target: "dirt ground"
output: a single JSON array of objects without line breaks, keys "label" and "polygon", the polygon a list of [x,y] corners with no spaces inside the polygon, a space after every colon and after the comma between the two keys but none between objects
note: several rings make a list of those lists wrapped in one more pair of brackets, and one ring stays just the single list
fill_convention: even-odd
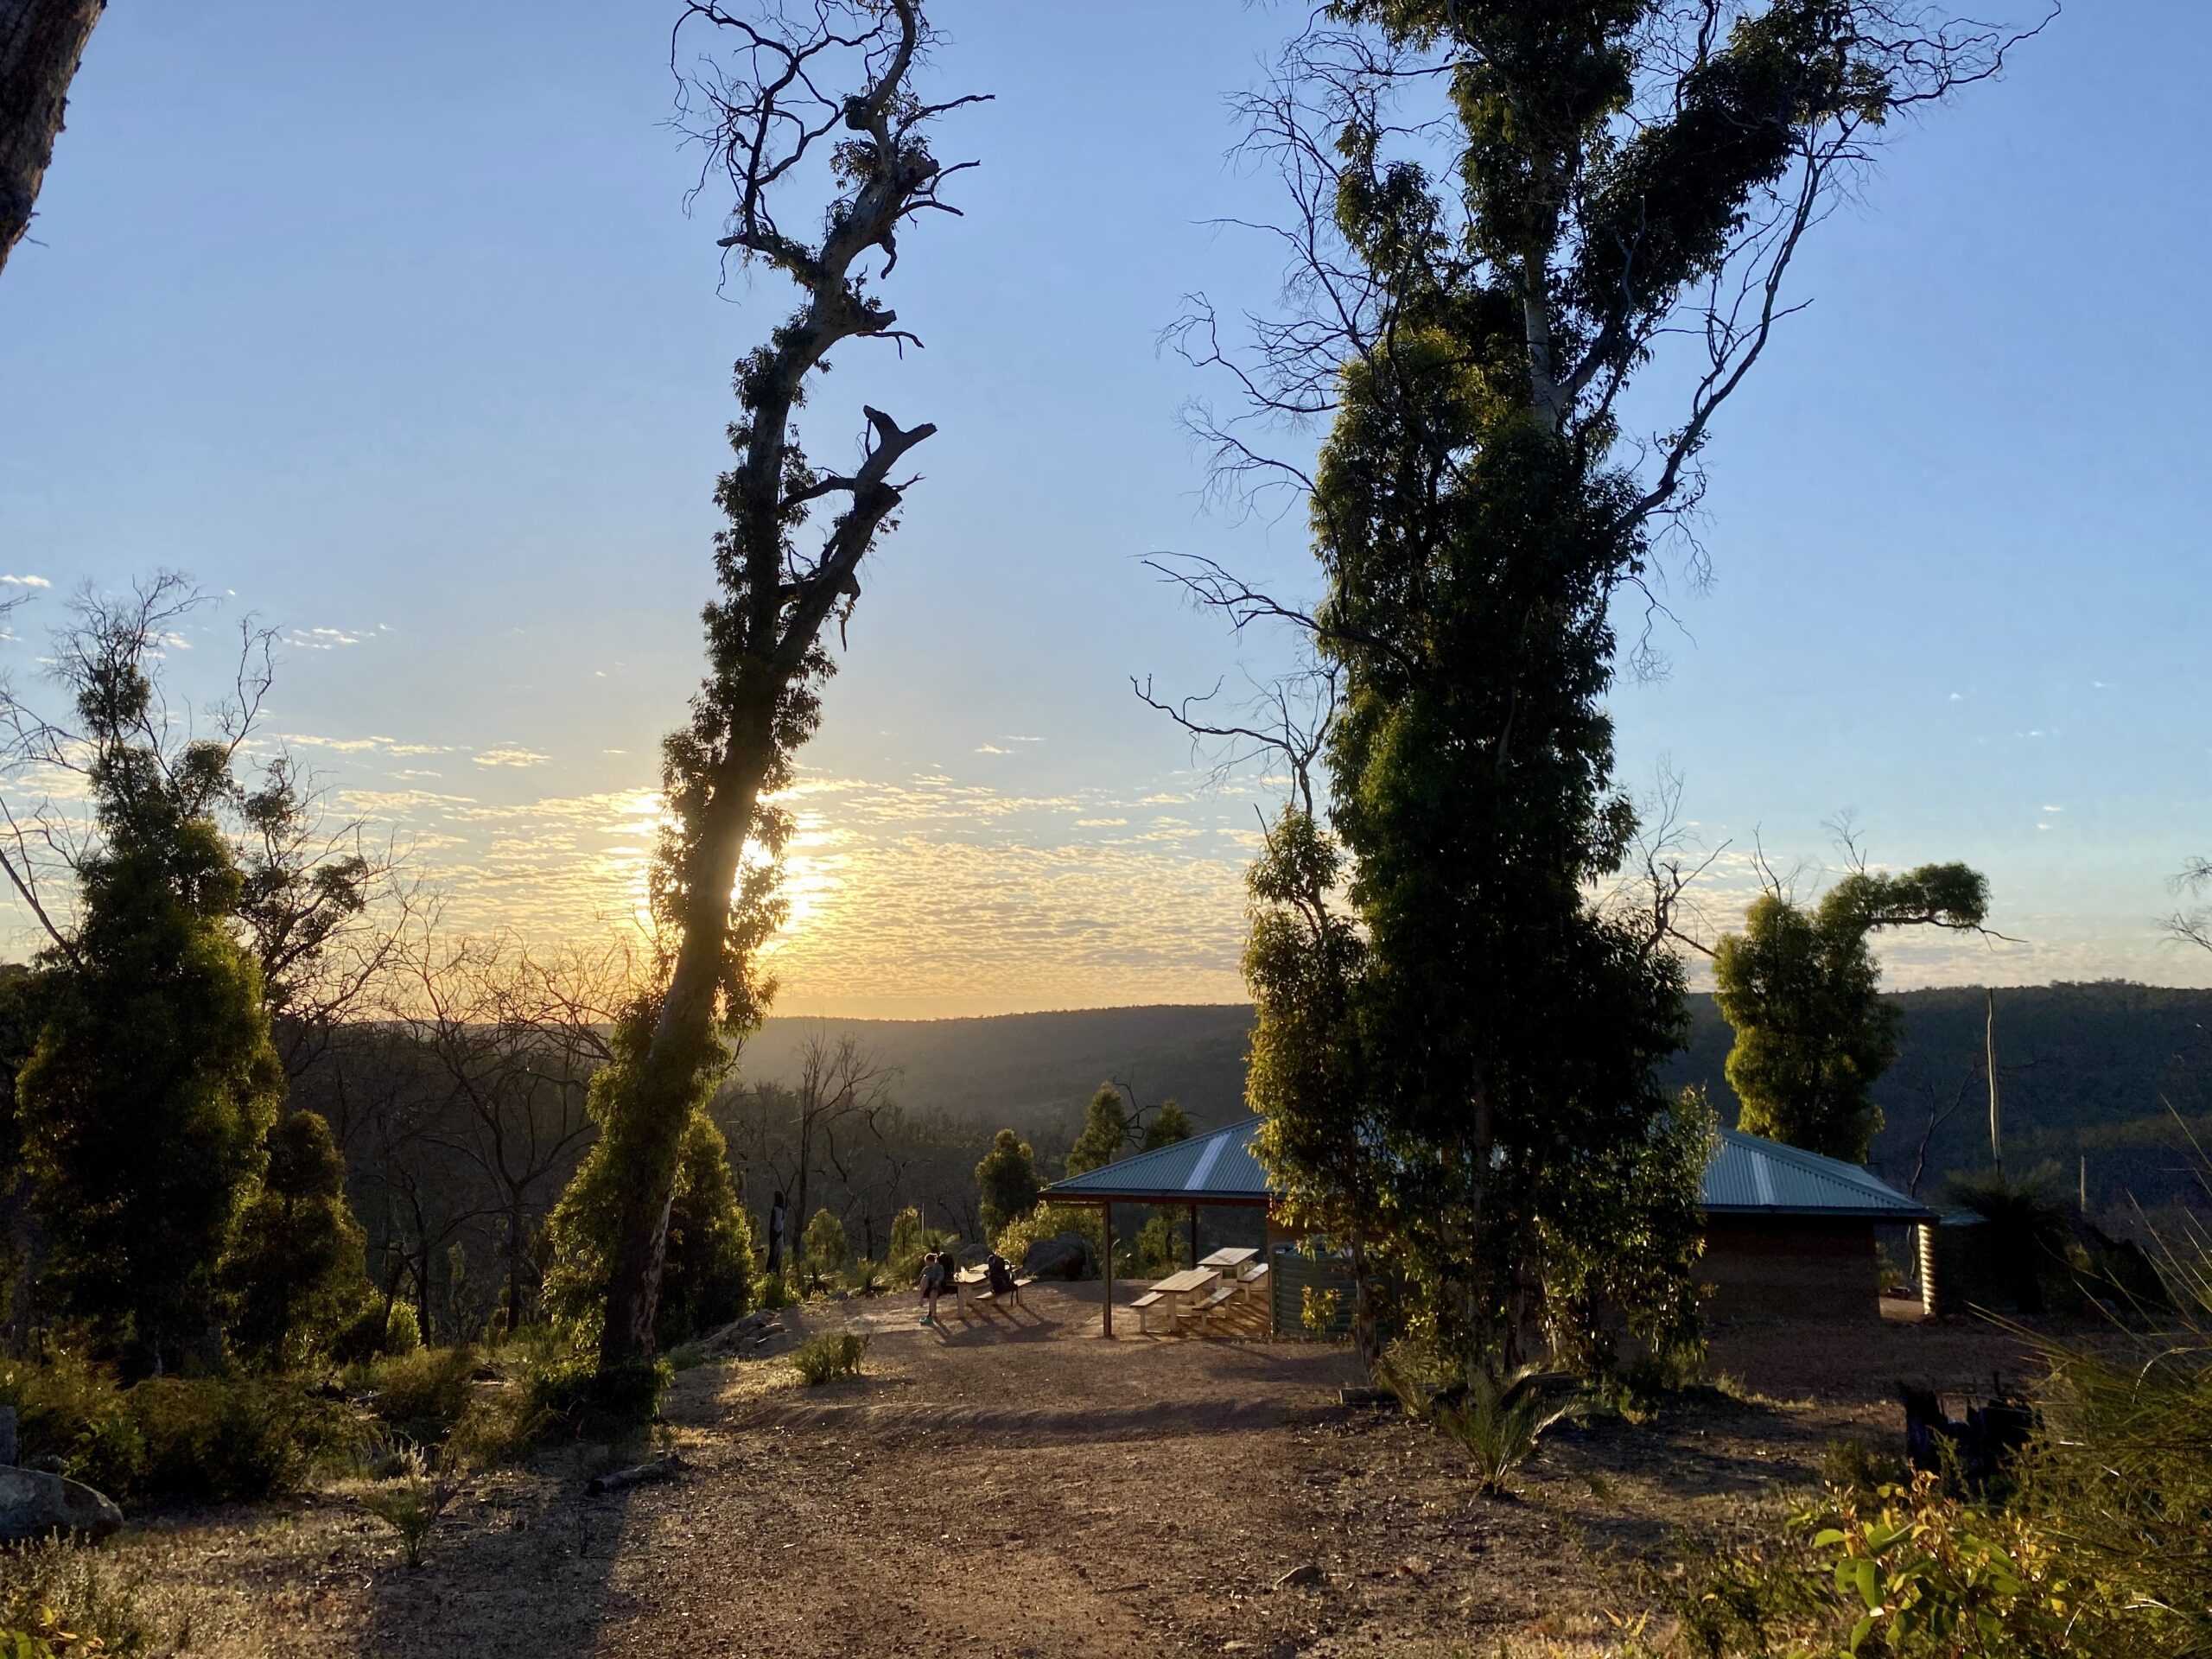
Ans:
[{"label": "dirt ground", "polygon": [[1342,1350],[1305,1342],[1187,1338],[1099,1337],[1098,1287],[1032,1287],[1027,1306],[924,1331],[905,1297],[808,1312],[812,1329],[852,1323],[872,1335],[864,1377],[809,1390],[773,1358],[712,1363],[680,1376],[667,1413],[690,1470],[674,1482],[587,1497],[588,1451],[477,1480],[435,1536],[426,1567],[407,1570],[390,1533],[340,1491],[271,1511],[178,1516],[132,1529],[118,1554],[200,1655],[547,1659],[546,1656],[957,1656],[962,1659],[1236,1653],[1307,1656],[1595,1653],[1637,1601],[1624,1560],[1675,1538],[1771,1525],[1839,1434],[1896,1444],[1902,1423],[1889,1392],[1901,1376],[1953,1390],[1986,1390],[1993,1369],[2020,1375],[2019,1341],[1987,1327],[1883,1321],[1847,1330],[1773,1329],[1719,1333],[1712,1363],[1728,1384],[1684,1395],[1640,1427],[1614,1419],[1556,1433],[1515,1499],[1476,1499],[1449,1443],[1391,1414],[1338,1403],[1353,1368]]}]

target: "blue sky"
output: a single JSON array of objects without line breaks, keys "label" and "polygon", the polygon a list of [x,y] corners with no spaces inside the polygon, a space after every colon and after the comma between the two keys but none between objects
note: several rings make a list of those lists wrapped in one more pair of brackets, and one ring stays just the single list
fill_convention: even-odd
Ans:
[{"label": "blue sky", "polygon": [[[271,720],[358,809],[400,825],[466,925],[586,932],[622,907],[643,848],[655,745],[693,681],[731,364],[789,304],[774,282],[718,283],[716,197],[682,211],[697,163],[668,128],[667,8],[647,5],[292,7],[215,1],[111,10],[90,50],[33,234],[0,279],[0,572],[54,582],[16,621],[20,680],[60,593],[169,565],[289,633]],[[1709,592],[1677,591],[1669,677],[1616,696],[1627,781],[1672,763],[1702,837],[1790,861],[1833,857],[1823,821],[1853,810],[1878,861],[1966,857],[1991,874],[2007,949],[1916,942],[1891,951],[1892,981],[2212,976],[2157,938],[2169,874],[2212,841],[2200,626],[2208,587],[2195,485],[2210,325],[2196,301],[2208,236],[2199,87],[2212,16],[2198,6],[2103,0],[2063,16],[2010,74],[1899,134],[1862,196],[1820,231],[1799,287],[1812,300],[1718,427],[1701,531],[1716,575]],[[947,3],[940,84],[998,97],[950,123],[943,152],[983,160],[953,193],[967,213],[911,236],[888,292],[926,351],[842,354],[805,429],[818,458],[847,454],[861,398],[938,426],[899,532],[874,563],[801,796],[800,921],[783,950],[789,1008],[918,1014],[1238,995],[1239,890],[1256,794],[1205,790],[1184,743],[1128,696],[1131,672],[1199,690],[1236,666],[1236,647],[1162,590],[1137,561],[1156,549],[1206,552],[1289,581],[1306,569],[1298,523],[1244,524],[1210,511],[1176,410],[1205,385],[1154,342],[1189,289],[1264,308],[1278,279],[1266,244],[1208,221],[1271,211],[1271,182],[1227,163],[1227,106],[1300,13],[1229,3],[1047,5]],[[213,617],[176,671],[207,681],[224,623]],[[1725,859],[1713,906],[1736,901],[1743,869]]]}]

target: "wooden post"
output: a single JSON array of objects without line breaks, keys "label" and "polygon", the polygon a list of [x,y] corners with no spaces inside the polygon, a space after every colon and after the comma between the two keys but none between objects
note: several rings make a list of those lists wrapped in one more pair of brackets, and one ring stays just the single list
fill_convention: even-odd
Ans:
[{"label": "wooden post", "polygon": [[1198,1261],[1198,1206],[1192,1205],[1190,1208],[1190,1237],[1192,1261],[1191,1265],[1195,1268]]},{"label": "wooden post", "polygon": [[1985,1045],[1985,1067],[1987,1074],[1990,1136],[1994,1169],[1999,1181],[2003,1177],[1999,1078],[1994,1048],[1994,994],[1993,986],[1987,989]]},{"label": "wooden post", "polygon": [[1114,1336],[1113,1321],[1113,1274],[1112,1261],[1113,1247],[1112,1208],[1109,1201],[1102,1205],[1104,1249],[1103,1271],[1104,1290],[1103,1305],[1103,1335],[1109,1339]]}]

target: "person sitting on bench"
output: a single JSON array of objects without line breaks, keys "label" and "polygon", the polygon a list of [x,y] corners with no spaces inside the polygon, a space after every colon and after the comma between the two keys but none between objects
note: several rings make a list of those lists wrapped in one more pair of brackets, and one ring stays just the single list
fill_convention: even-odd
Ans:
[{"label": "person sitting on bench", "polygon": [[996,1252],[992,1252],[985,1264],[985,1277],[988,1291],[992,1296],[1011,1295],[1019,1303],[1019,1286],[1010,1264]]}]

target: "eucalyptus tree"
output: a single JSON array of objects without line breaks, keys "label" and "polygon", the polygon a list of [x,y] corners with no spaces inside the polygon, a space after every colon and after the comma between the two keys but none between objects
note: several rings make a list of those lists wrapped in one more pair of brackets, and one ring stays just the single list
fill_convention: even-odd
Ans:
[{"label": "eucalyptus tree", "polygon": [[1725,1073],[1742,1103],[1741,1128],[1850,1162],[1865,1162],[1884,1116],[1872,1097],[1872,1086],[1899,1053],[1903,1014],[1879,995],[1880,970],[1870,942],[1878,931],[1915,926],[1980,931],[1988,913],[1988,887],[1983,875],[1955,861],[1891,874],[1853,868],[1811,906],[1796,903],[1773,880],[1747,909],[1743,931],[1722,936],[1713,950],[1716,1001],[1735,1033]]},{"label": "eucalyptus tree", "polygon": [[[1259,1007],[1250,1097],[1269,1120],[1262,1147],[1293,1198],[1391,1258],[1408,1319],[1467,1355],[1510,1358],[1540,1329],[1558,1343],[1598,1300],[1624,1300],[1660,1343],[1687,1336],[1700,1109],[1661,1091],[1656,1069],[1680,1039],[1683,976],[1665,936],[1592,898],[1632,845],[1637,814],[1612,780],[1616,616],[1655,595],[1657,543],[1698,501],[1712,423],[1775,338],[1796,254],[1893,117],[1997,72],[2012,39],[1885,0],[1334,0],[1291,48],[1281,76],[1249,100],[1252,148],[1278,162],[1291,188],[1289,317],[1258,323],[1249,350],[1230,345],[1203,302],[1177,333],[1193,361],[1232,371],[1244,408],[1197,418],[1224,483],[1257,493],[1286,486],[1305,502],[1324,585],[1319,604],[1300,605],[1205,561],[1161,561],[1162,570],[1239,627],[1288,623],[1311,645],[1325,699],[1275,747],[1323,770],[1322,802],[1303,780],[1255,870],[1249,973]],[[1642,369],[1664,359],[1683,390],[1671,425],[1637,431],[1625,401]],[[1277,459],[1268,431],[1327,423],[1311,467]],[[1185,706],[1175,711],[1196,731],[1236,731]]]},{"label": "eucalyptus tree", "polygon": [[[792,779],[795,753],[819,725],[821,687],[835,668],[825,631],[835,620],[840,639],[861,594],[860,567],[904,499],[906,458],[936,430],[868,407],[860,457],[849,472],[817,467],[800,446],[794,417],[832,351],[849,343],[919,344],[872,289],[895,269],[901,232],[930,211],[956,212],[938,194],[955,173],[931,151],[931,124],[973,98],[926,102],[913,86],[933,39],[918,0],[831,0],[747,16],[696,0],[679,14],[678,46],[702,29],[730,48],[724,61],[688,79],[702,135],[736,194],[722,247],[793,283],[800,306],[735,368],[740,412],[729,432],[735,459],[715,493],[727,522],[715,540],[714,569],[720,592],[705,610],[708,671],[686,723],[664,742],[663,794],[671,824],[658,851],[652,899],[662,950],[651,985],[625,1017],[628,1030],[595,1090],[601,1135],[581,1180],[601,1162],[620,1173],[600,1349],[602,1373],[622,1372],[652,1354],[668,1220],[683,1141],[728,1062],[730,1040],[756,1022],[772,990],[755,954],[779,919],[772,872],[788,827],[769,798]],[[830,199],[787,215],[783,198],[820,181]]]},{"label": "eucalyptus tree", "polygon": [[67,94],[92,31],[105,10],[105,0],[0,0],[0,269],[27,232],[64,118]]}]

